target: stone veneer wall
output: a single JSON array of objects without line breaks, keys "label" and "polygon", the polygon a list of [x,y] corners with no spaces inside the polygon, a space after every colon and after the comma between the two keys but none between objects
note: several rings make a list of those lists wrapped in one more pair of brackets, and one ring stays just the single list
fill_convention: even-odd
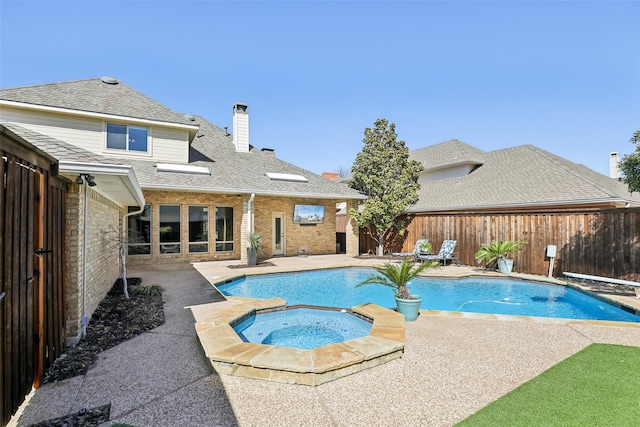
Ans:
[{"label": "stone veneer wall", "polygon": [[66,196],[66,264],[65,290],[68,344],[75,344],[82,336],[83,290],[83,263],[86,256],[85,315],[89,318],[93,313],[120,274],[120,264],[118,254],[116,233],[120,230],[120,218],[124,211],[118,206],[89,187],[88,194],[87,248],[85,255],[83,238],[84,226],[84,195],[85,185],[69,184]]},{"label": "stone veneer wall", "polygon": [[[208,193],[144,190],[146,203],[152,205],[152,252],[150,256],[129,256],[127,262],[131,265],[173,262],[224,260],[236,259],[246,263],[246,239],[248,219],[247,205],[250,198],[249,194],[236,195]],[[285,220],[285,256],[297,256],[301,247],[306,247],[311,255],[336,253],[335,218],[335,204],[341,200],[258,196],[253,201],[253,229],[263,235],[263,241],[266,251],[258,256],[264,258],[273,255],[273,213],[283,213]],[[164,204],[171,205],[181,205],[181,233],[182,237],[180,254],[160,254],[158,242],[159,230],[159,206]],[[188,209],[189,205],[209,205],[209,252],[201,254],[188,254]],[[215,210],[217,206],[234,208],[234,250],[230,252],[215,252]],[[323,224],[305,226],[293,223],[294,204],[319,204],[325,206],[325,220]],[[358,255],[358,236],[351,230],[347,235],[347,252]]]}]

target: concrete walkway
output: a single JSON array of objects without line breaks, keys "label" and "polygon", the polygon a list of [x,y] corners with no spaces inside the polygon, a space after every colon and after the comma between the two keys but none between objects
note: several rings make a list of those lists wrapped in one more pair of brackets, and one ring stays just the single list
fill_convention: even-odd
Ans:
[{"label": "concrete walkway", "polygon": [[[24,426],[87,408],[111,403],[111,420],[139,426],[372,426],[451,426],[528,380],[594,342],[640,346],[640,327],[604,326],[600,324],[555,322],[523,318],[477,316],[429,315],[426,311],[414,322],[406,323],[406,344],[404,356],[383,365],[315,387],[276,383],[218,374],[212,371],[197,340],[192,312],[187,307],[210,303],[220,299],[209,283],[239,275],[346,265],[370,265],[380,261],[355,259],[337,255],[271,259],[275,266],[246,269],[228,268],[240,261],[131,267],[128,275],[142,277],[145,284],[161,284],[164,288],[166,324],[102,353],[87,375],[43,386],[35,392],[16,425]],[[429,273],[441,276],[477,274],[483,271],[469,267],[447,266]],[[220,301],[219,305],[222,310],[229,302]]]}]

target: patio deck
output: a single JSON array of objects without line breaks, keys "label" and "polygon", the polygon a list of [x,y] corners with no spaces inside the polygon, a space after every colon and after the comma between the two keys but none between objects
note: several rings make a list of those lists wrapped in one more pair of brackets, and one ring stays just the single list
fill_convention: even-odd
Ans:
[{"label": "patio deck", "polygon": [[[194,315],[187,307],[210,304],[216,300],[208,281],[245,274],[354,265],[370,265],[380,260],[362,260],[336,255],[270,259],[275,267],[256,267],[244,270],[228,268],[239,261],[173,265],[136,266],[129,268],[130,276],[142,277],[146,284],[159,284],[164,287],[165,325],[103,352],[87,375],[43,386],[35,392],[18,423],[23,426],[76,411],[111,403],[111,420],[142,427],[222,425],[228,426],[297,425],[332,426],[451,426],[554,365],[594,342],[640,347],[640,326],[614,325],[595,322],[574,323],[491,315],[461,316],[424,313],[416,321],[405,324],[405,350],[402,358],[314,387],[264,381],[214,373],[196,336]],[[483,269],[448,266],[428,273],[442,276],[484,274]],[[223,310],[233,302],[222,301],[214,303],[215,310]],[[632,292],[618,296],[637,304]]]}]

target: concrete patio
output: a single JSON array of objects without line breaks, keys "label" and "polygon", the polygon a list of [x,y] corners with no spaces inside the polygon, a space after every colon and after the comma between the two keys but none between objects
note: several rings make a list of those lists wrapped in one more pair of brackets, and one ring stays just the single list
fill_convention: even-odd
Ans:
[{"label": "concrete patio", "polygon": [[[508,316],[476,315],[424,311],[416,321],[405,323],[405,349],[402,358],[315,387],[271,382],[216,373],[211,367],[198,340],[190,307],[207,304],[215,310],[224,310],[234,302],[222,300],[210,283],[241,275],[353,265],[372,265],[381,261],[333,255],[269,259],[274,266],[247,268],[229,268],[240,261],[129,267],[129,276],[142,277],[145,284],[159,284],[164,287],[165,321],[164,325],[102,353],[87,375],[43,386],[34,393],[16,425],[24,426],[80,410],[111,403],[111,420],[139,426],[235,426],[307,425],[322,426],[451,426],[523,383],[592,343],[610,343],[640,347],[640,324],[620,324],[612,326],[612,322],[572,322]],[[487,273],[474,267],[448,266],[430,271],[429,275],[454,276]],[[626,304],[640,306],[631,293],[616,294]]]}]

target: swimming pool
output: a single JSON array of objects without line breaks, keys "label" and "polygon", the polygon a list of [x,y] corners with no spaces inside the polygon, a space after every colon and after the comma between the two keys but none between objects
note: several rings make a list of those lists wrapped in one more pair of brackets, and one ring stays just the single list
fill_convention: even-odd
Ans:
[{"label": "swimming pool", "polygon": [[[445,279],[420,277],[411,281],[409,287],[411,292],[423,298],[421,309],[533,316],[559,318],[640,322],[640,317],[578,291],[568,287],[501,278],[479,278]],[[396,307],[392,289],[379,285],[355,286],[376,270],[361,268],[340,268],[312,271],[247,277],[217,286],[224,295],[263,298],[282,297],[290,305],[313,305],[342,308],[346,308],[370,302],[389,308]]]}]

